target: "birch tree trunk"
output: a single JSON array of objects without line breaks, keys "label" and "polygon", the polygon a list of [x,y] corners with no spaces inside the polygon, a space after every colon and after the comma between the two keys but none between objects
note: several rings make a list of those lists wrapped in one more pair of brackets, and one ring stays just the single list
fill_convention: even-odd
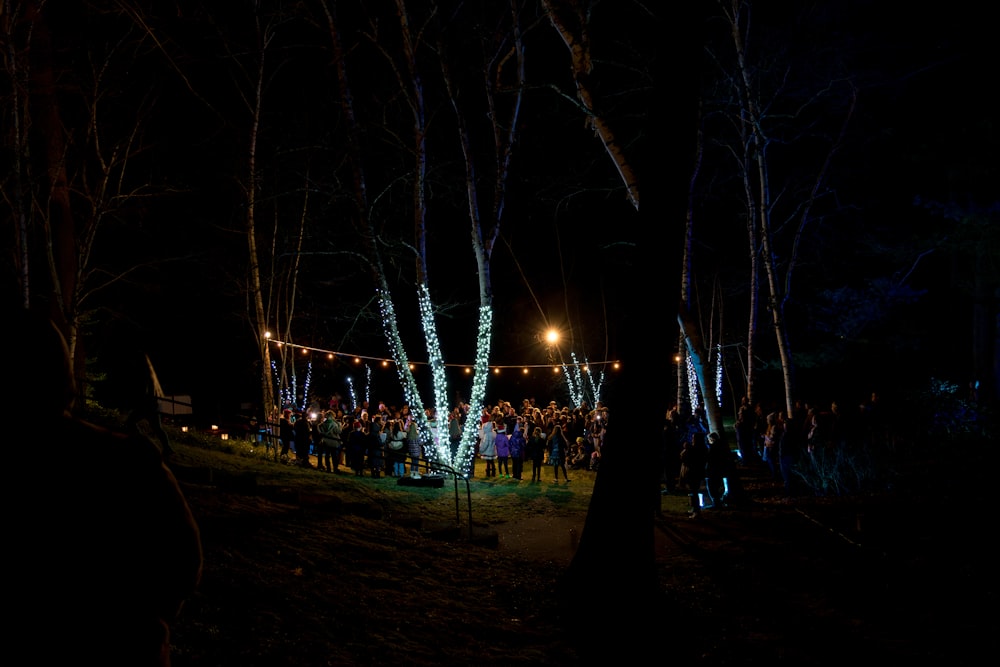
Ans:
[{"label": "birch tree trunk", "polygon": [[[437,333],[435,307],[430,288],[430,266],[427,253],[429,207],[426,195],[428,163],[424,78],[435,73],[422,59],[434,53],[430,61],[438,67],[448,103],[455,114],[456,131],[465,173],[465,192],[471,242],[476,261],[479,292],[479,312],[470,414],[478,414],[484,401],[493,322],[490,262],[503,217],[506,186],[519,124],[524,75],[517,3],[511,2],[510,34],[501,33],[501,57],[483,64],[483,86],[493,140],[493,179],[492,198],[485,202],[478,185],[480,170],[473,134],[466,124],[469,113],[461,108],[448,63],[447,42],[441,36],[449,26],[440,23],[432,9],[419,26],[413,25],[411,15],[404,0],[395,0],[396,14],[400,31],[399,53],[391,49],[391,44],[372,33],[369,38],[391,68],[411,114],[413,168],[411,193],[417,301],[432,380],[431,405],[427,411],[417,388],[395,314],[395,307],[369,212],[353,99],[334,5],[323,3],[336,56],[343,109],[350,131],[357,223],[371,264],[387,338],[411,413],[418,419],[425,439],[434,438],[428,457],[463,475],[471,466],[477,432],[475,420],[468,420],[457,453],[452,454],[445,429],[430,430],[425,416],[446,416],[450,410],[444,356]],[[509,112],[502,117],[495,104],[496,84],[508,53],[513,54],[516,84],[510,94]]]},{"label": "birch tree trunk", "polygon": [[[250,111],[252,118],[248,140],[247,181],[245,185],[246,211],[246,235],[248,246],[250,293],[254,319],[254,330],[262,364],[261,375],[261,397],[265,420],[269,422],[276,422],[279,408],[275,399],[273,382],[271,374],[270,340],[268,334],[268,317],[261,277],[261,267],[257,245],[256,205],[257,187],[257,168],[256,163],[258,136],[260,129],[260,117],[263,98],[263,85],[266,50],[266,44],[261,44]],[[277,458],[277,447],[274,454]]]},{"label": "birch tree trunk", "polygon": [[[757,281],[757,242],[752,231],[756,223],[760,252],[760,259],[767,282],[769,295],[766,306],[771,322],[782,370],[786,413],[791,416],[795,398],[795,366],[786,318],[786,306],[792,292],[792,279],[800,254],[804,230],[811,220],[813,206],[819,196],[833,157],[842,143],[856,103],[856,96],[852,95],[838,134],[831,142],[830,147],[812,180],[812,186],[801,202],[797,202],[793,218],[795,230],[786,253],[776,246],[776,224],[768,153],[772,140],[764,126],[768,116],[761,101],[763,92],[753,76],[747,59],[744,33],[749,22],[745,14],[749,7],[745,0],[729,0],[728,6],[722,4],[733,44],[736,62],[736,79],[739,89],[739,126],[743,149],[742,173],[747,206],[752,280]],[[748,342],[748,373],[753,363],[752,344],[755,333],[757,287],[753,281]],[[778,256],[785,257],[784,276],[778,264]],[[753,388],[748,379],[748,391]]]},{"label": "birch tree trunk", "polygon": [[[12,30],[5,41],[5,62],[15,95],[21,99],[14,110],[16,167],[14,209],[20,228],[18,236],[20,289],[24,303],[47,302],[51,316],[66,338],[75,377],[86,378],[86,354],[80,333],[82,323],[93,315],[96,294],[124,280],[141,266],[140,262],[97,260],[99,232],[109,234],[109,225],[135,222],[125,211],[138,200],[154,194],[153,187],[141,180],[133,185],[132,162],[149,148],[142,142],[144,123],[156,100],[151,93],[136,98],[109,94],[122,83],[114,79],[125,62],[131,63],[145,51],[145,34],[138,30],[126,30],[116,39],[89,44],[80,61],[61,62],[55,49],[46,13],[57,10],[45,3],[23,3],[10,15],[6,6],[3,19]],[[136,119],[132,125],[107,122],[115,114]],[[46,177],[36,179],[32,155],[37,155]],[[27,132],[32,127],[42,146],[33,146]],[[67,112],[74,117],[71,123],[65,119]]]}]

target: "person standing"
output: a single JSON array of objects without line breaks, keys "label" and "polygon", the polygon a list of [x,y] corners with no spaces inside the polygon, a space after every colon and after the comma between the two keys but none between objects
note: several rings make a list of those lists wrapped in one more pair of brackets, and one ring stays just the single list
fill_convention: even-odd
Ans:
[{"label": "person standing", "polygon": [[523,419],[518,416],[513,431],[509,438],[509,447],[511,462],[511,466],[513,479],[520,481],[523,479],[523,471],[526,442],[523,429]]},{"label": "person standing", "polygon": [[507,434],[506,425],[503,421],[495,422],[495,426],[497,433],[494,442],[496,449],[498,476],[502,478],[510,478],[509,456],[510,458],[509,438]]},{"label": "person standing", "polygon": [[566,459],[569,454],[569,443],[563,432],[562,427],[558,424],[552,425],[552,431],[548,437],[545,445],[549,455],[549,463],[552,465],[554,473],[554,483],[558,483],[558,474],[560,469],[562,469],[565,481],[570,482],[567,471],[566,464]]},{"label": "person standing", "polygon": [[364,431],[361,420],[354,420],[351,431],[348,436],[346,446],[348,463],[356,476],[363,476],[365,456],[368,444],[367,440],[368,436]]},{"label": "person standing", "polygon": [[341,425],[335,418],[332,409],[324,413],[322,421],[316,426],[321,438],[321,448],[318,455],[318,467],[328,472],[337,472],[339,467],[339,456]]},{"label": "person standing", "polygon": [[401,419],[397,417],[390,422],[388,441],[387,458],[387,471],[391,476],[399,478],[405,476],[406,439],[406,433],[403,428]]},{"label": "person standing", "polygon": [[541,472],[544,460],[545,452],[545,439],[540,426],[535,426],[531,432],[526,444],[526,454],[532,465],[532,482],[541,482]]},{"label": "person standing", "polygon": [[279,433],[278,433],[280,445],[280,460],[285,463],[288,459],[289,450],[294,443],[295,434],[293,422],[291,421],[292,413],[291,409],[284,409],[279,420]]},{"label": "person standing", "polygon": [[776,480],[780,477],[778,456],[779,452],[779,444],[784,436],[785,428],[784,415],[779,409],[768,414],[766,418],[767,427],[763,437],[763,460],[767,464],[772,480]]},{"label": "person standing", "polygon": [[684,443],[680,456],[680,483],[687,492],[689,498],[690,508],[689,518],[696,518],[700,516],[701,505],[698,495],[705,476],[705,470],[707,462],[708,450],[706,446],[706,434],[701,431],[695,431]]},{"label": "person standing", "polygon": [[726,480],[732,454],[728,446],[720,437],[718,433],[713,431],[707,435],[708,453],[705,469],[705,486],[708,505],[705,507],[723,508]]},{"label": "person standing", "polygon": [[735,432],[737,448],[741,463],[746,466],[754,462],[756,457],[755,438],[755,418],[753,409],[750,403],[749,397],[745,396],[741,400],[741,404],[738,410],[735,425]]},{"label": "person standing", "polygon": [[385,452],[387,433],[384,427],[382,414],[376,414],[372,420],[368,437],[368,447],[367,454],[368,465],[370,472],[372,478],[380,478],[385,464]]},{"label": "person standing", "polygon": [[796,406],[791,415],[790,419],[786,424],[782,436],[778,441],[778,462],[780,474],[782,479],[785,493],[789,496],[793,495],[796,485],[794,477],[795,469],[804,450],[809,426],[806,416],[808,411],[803,407]]},{"label": "person standing", "polygon": [[496,434],[494,430],[494,423],[491,419],[482,423],[480,434],[480,455],[485,462],[485,477],[495,477],[497,473],[496,466],[497,451],[496,448]]},{"label": "person standing", "polygon": [[407,445],[410,458],[410,477],[414,479],[420,479],[419,464],[422,452],[419,431],[416,421],[412,416],[407,415],[406,422],[406,429]]},{"label": "person standing", "polygon": [[680,427],[678,410],[674,407],[667,411],[662,429],[661,452],[661,458],[663,466],[662,479],[662,495],[672,495],[678,488],[678,483],[680,464],[680,453],[682,449],[682,437]]},{"label": "person standing", "polygon": [[462,414],[460,408],[456,406],[450,413],[448,426],[449,430],[449,442],[452,460],[454,460],[459,448],[462,434],[463,420]]},{"label": "person standing", "polygon": [[312,441],[312,428],[310,423],[305,414],[300,411],[295,414],[295,419],[293,422],[294,440],[296,459],[296,464],[305,467],[311,467],[309,460],[309,451]]}]

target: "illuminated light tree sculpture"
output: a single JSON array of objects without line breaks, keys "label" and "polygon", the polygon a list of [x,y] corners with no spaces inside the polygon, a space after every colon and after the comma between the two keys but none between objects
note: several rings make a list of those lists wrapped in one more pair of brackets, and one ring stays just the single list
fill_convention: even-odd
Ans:
[{"label": "illuminated light tree sculpture", "polygon": [[[525,79],[520,22],[516,7],[491,37],[494,58],[483,63],[476,99],[490,111],[484,114],[460,108],[443,36],[432,30],[411,31],[411,19],[404,1],[396,2],[399,48],[395,53],[381,35],[366,35],[395,75],[401,98],[412,116],[412,200],[417,301],[420,323],[431,374],[431,398],[426,403],[420,395],[401,334],[380,246],[388,241],[375,231],[363,168],[360,131],[348,80],[347,51],[343,46],[334,3],[323,2],[335,55],[342,110],[348,126],[348,154],[354,174],[355,222],[373,272],[382,325],[407,403],[417,421],[428,459],[460,474],[468,474],[478,430],[474,418],[466,421],[458,449],[452,456],[445,428],[431,429],[427,413],[442,421],[449,412],[444,356],[436,329],[434,306],[428,279],[427,238],[428,197],[427,191],[428,155],[424,81],[434,77],[451,105],[465,171],[466,202],[479,281],[479,314],[469,414],[478,414],[484,402],[492,337],[493,312],[490,261],[504,212],[507,181],[517,135]],[[478,184],[485,170],[476,169],[480,160],[494,169],[489,204],[481,200]],[[493,137],[491,149],[476,153],[472,135]],[[438,69],[423,68],[423,61],[417,62],[424,54],[431,54]],[[469,68],[465,52],[455,58],[465,73]],[[486,119],[483,127],[469,128],[470,120]],[[498,106],[496,97],[505,90],[504,104]],[[436,29],[446,30],[448,25],[433,24]]]},{"label": "illuminated light tree sculpture", "polygon": [[585,402],[592,406],[601,400],[601,390],[604,382],[605,372],[603,368],[598,372],[598,380],[594,381],[594,371],[586,359],[582,364],[578,362],[576,352],[571,352],[572,365],[563,364],[562,368],[572,403],[573,407],[578,407]]}]

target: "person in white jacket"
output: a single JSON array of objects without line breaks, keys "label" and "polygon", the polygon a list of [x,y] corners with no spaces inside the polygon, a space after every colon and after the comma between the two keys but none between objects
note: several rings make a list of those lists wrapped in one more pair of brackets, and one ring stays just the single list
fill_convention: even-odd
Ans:
[{"label": "person in white jacket", "polygon": [[485,420],[480,427],[480,438],[479,455],[485,462],[485,477],[495,477],[497,473],[496,466],[496,460],[497,456],[495,440],[496,436],[494,428],[494,424],[492,420]]}]

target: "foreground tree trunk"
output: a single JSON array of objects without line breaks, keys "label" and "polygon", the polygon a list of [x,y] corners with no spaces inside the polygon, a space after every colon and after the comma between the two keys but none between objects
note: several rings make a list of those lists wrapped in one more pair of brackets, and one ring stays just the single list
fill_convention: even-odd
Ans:
[{"label": "foreground tree trunk", "polygon": [[[620,226],[635,230],[632,240],[636,250],[634,279],[615,296],[620,305],[617,324],[622,349],[635,351],[635,358],[626,359],[609,404],[610,410],[604,452],[580,544],[566,575],[563,596],[570,618],[587,625],[595,618],[604,619],[602,631],[592,637],[596,660],[638,659],[663,653],[665,609],[654,560],[654,518],[659,508],[659,468],[651,462],[657,459],[659,421],[672,397],[670,347],[675,339],[673,327],[653,326],[648,306],[649,294],[671,294],[666,284],[682,261],[683,228],[688,196],[688,180],[678,174],[693,174],[697,120],[698,68],[684,65],[700,60],[702,9],[659,11],[666,49],[660,60],[651,64],[656,93],[653,105],[669,104],[672,122],[666,127],[659,108],[649,108],[644,138],[631,162],[638,165],[633,181],[631,169],[622,169],[624,153],[615,147],[605,146],[623,179],[630,203],[637,208],[638,220]],[[578,91],[587,87],[586,41],[569,28],[571,19],[585,27],[578,3],[545,2],[548,15],[570,49]],[[677,317],[691,348],[698,329],[682,307]],[[631,406],[648,406],[655,425],[631,415]],[[589,114],[596,114],[590,94],[577,96]],[[612,135],[596,125],[598,137],[606,143]],[[640,184],[650,183],[639,208]],[[559,13],[567,4],[577,11],[567,15]],[[584,578],[588,586],[576,584]]]}]

